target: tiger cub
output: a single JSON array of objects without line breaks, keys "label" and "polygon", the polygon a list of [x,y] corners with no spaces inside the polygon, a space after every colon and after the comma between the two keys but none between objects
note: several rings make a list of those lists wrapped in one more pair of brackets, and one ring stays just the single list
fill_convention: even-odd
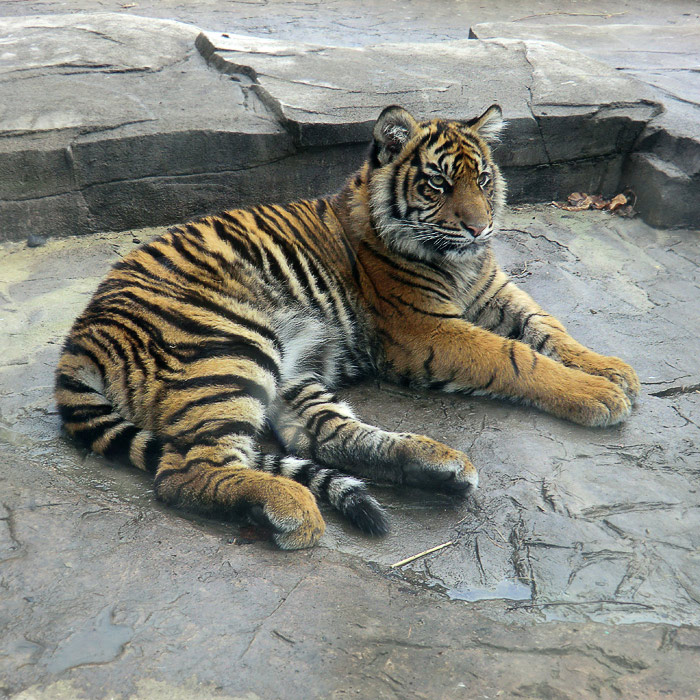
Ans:
[{"label": "tiger cub", "polygon": [[[465,454],[421,435],[386,431],[361,421],[332,390],[369,374],[419,387],[518,399],[560,417],[591,427],[615,424],[628,416],[640,385],[633,369],[617,358],[600,356],[572,339],[559,322],[513,284],[496,263],[489,242],[496,229],[495,218],[503,205],[505,184],[488,146],[503,126],[500,108],[495,104],[472,121],[417,121],[402,107],[386,107],[375,124],[369,159],[338,194],[324,199],[227,211],[176,227],[135,250],[115,265],[69,333],[56,373],[56,400],[67,432],[99,455],[124,459],[153,474],[156,498],[171,504],[242,515],[269,527],[278,546],[287,549],[314,546],[326,528],[315,499],[325,500],[364,532],[383,535],[388,528],[386,515],[360,479],[342,473],[462,494],[477,486],[477,472]],[[260,454],[255,438],[269,424],[289,456]]]}]

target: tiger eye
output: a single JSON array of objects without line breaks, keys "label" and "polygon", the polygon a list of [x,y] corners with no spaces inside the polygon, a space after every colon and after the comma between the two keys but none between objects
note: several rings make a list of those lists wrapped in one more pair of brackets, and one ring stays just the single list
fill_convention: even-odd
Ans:
[{"label": "tiger eye", "polygon": [[491,175],[486,171],[484,171],[478,176],[477,181],[480,187],[484,187],[488,185],[491,180]]},{"label": "tiger eye", "polygon": [[430,186],[437,190],[442,191],[446,183],[445,177],[438,175],[434,175],[429,178],[429,182]]}]

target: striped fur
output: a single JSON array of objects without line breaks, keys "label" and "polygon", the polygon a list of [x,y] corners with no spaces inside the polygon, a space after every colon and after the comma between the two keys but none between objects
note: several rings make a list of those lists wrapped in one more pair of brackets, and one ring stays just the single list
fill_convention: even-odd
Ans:
[{"label": "striped fur", "polygon": [[[112,269],[70,331],[56,374],[56,398],[67,432],[99,454],[125,460],[153,474],[156,496],[167,503],[246,515],[271,527],[279,547],[294,548],[313,546],[325,529],[315,499],[324,500],[366,533],[386,533],[387,518],[362,481],[342,473],[464,494],[477,485],[477,473],[466,455],[421,435],[389,432],[363,422],[332,393],[335,387],[372,374],[415,386],[517,399],[584,425],[610,425],[627,417],[639,386],[634,370],[618,359],[598,355],[572,340],[560,323],[514,285],[499,268],[489,246],[506,188],[487,144],[502,127],[500,108],[494,106],[469,122],[435,120],[419,123],[401,107],[386,108],[376,123],[370,158],[339,194],[326,199],[227,211],[175,228],[129,254]],[[260,455],[256,437],[269,424],[290,456]]]}]

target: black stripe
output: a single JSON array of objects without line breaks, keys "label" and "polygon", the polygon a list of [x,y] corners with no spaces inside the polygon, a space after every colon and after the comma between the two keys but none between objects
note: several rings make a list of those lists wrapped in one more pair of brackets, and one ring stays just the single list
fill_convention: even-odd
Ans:
[{"label": "black stripe", "polygon": [[[273,331],[267,327],[251,319],[236,313],[219,303],[206,297],[194,289],[187,290],[183,288],[178,300],[187,303],[203,308],[236,324],[253,331],[271,341],[279,349],[279,340]],[[213,334],[228,335],[228,331],[217,331],[205,324],[196,322],[183,316],[177,312],[172,312],[154,304],[128,290],[121,290],[101,297],[100,301],[105,300],[118,301],[122,295],[138,304],[155,314],[160,316],[173,325],[184,330],[201,335],[209,335]],[[166,290],[161,287],[154,287],[150,290],[161,297]]]},{"label": "black stripe", "polygon": [[72,406],[61,404],[59,407],[59,413],[63,421],[67,423],[72,422],[85,422],[114,412],[113,407],[109,404],[101,404],[97,405],[83,404],[76,406]]},{"label": "black stripe", "polygon": [[108,458],[113,459],[124,460],[128,459],[130,446],[134,438],[140,431],[138,427],[132,424],[128,424],[124,429],[110,439],[109,444],[103,450],[103,455]]},{"label": "black stripe", "polygon": [[319,435],[323,426],[329,421],[337,418],[346,421],[348,420],[347,416],[329,408],[314,414],[307,423],[307,427],[309,431],[317,435]]},{"label": "black stripe", "polygon": [[311,385],[316,384],[318,380],[315,378],[310,378],[287,389],[281,394],[285,401],[291,402],[302,393],[302,391]]},{"label": "black stripe", "polygon": [[[224,270],[231,264],[220,253],[211,250],[198,239],[194,240],[190,237],[184,236],[173,236],[171,243],[173,247],[182,257],[200,270],[216,279],[222,277],[222,270]],[[187,242],[201,253],[204,257],[202,258],[198,257],[184,245]],[[219,261],[219,269],[210,263],[210,259]]]},{"label": "black stripe", "polygon": [[241,315],[218,303],[205,297],[194,290],[184,297],[184,301],[205,309],[232,322],[254,332],[272,342],[279,351],[281,346],[276,334],[269,328],[253,320]]},{"label": "black stripe", "polygon": [[403,305],[408,307],[421,314],[438,318],[445,318],[452,319],[461,318],[461,314],[457,313],[443,313],[422,309],[394,294],[392,294],[393,298]]},{"label": "black stripe", "polygon": [[100,423],[98,426],[79,428],[71,427],[71,433],[75,439],[84,445],[91,447],[95,441],[101,437],[111,428],[121,423],[127,422],[120,416],[116,415],[112,420]]},{"label": "black stripe", "polygon": [[315,487],[319,495],[327,499],[329,498],[328,492],[328,488],[331,482],[337,477],[342,478],[340,474],[335,470],[327,469],[320,484]]},{"label": "black stripe", "polygon": [[192,362],[204,359],[227,357],[242,358],[250,360],[265,370],[269,372],[278,380],[281,376],[279,368],[275,360],[268,355],[256,345],[242,336],[236,336],[223,341],[213,341],[201,343],[182,343],[170,348],[170,352],[178,359],[182,361],[188,360]]},{"label": "black stripe", "polygon": [[476,295],[471,301],[469,305],[465,310],[465,314],[468,314],[471,310],[487,291],[495,279],[498,272],[498,268],[494,268],[488,278],[485,284],[481,287],[479,291]]},{"label": "black stripe", "polygon": [[[70,336],[66,341],[63,347],[63,352],[76,356],[83,356],[88,358],[95,366],[99,372],[103,381],[106,373],[105,367],[95,354],[89,349],[79,344]],[[74,329],[75,333],[78,329]]]},{"label": "black stripe", "polygon": [[496,378],[496,373],[494,373],[486,383],[479,389],[483,391],[484,391],[490,388]]},{"label": "black stripe", "polygon": [[149,301],[130,290],[121,290],[101,297],[100,301],[115,301],[120,302],[124,300],[128,300],[148,311],[159,318],[169,323],[174,327],[192,334],[199,335],[206,337],[211,337],[212,335],[227,336],[227,333],[216,329],[206,324],[187,317],[181,313],[170,311],[163,307]]},{"label": "black stripe", "polygon": [[195,431],[196,435],[197,443],[210,444],[215,444],[222,437],[234,435],[254,436],[258,434],[258,429],[253,425],[246,421],[229,420],[223,422],[215,427],[203,432]]},{"label": "black stripe", "polygon": [[348,419],[346,422],[342,423],[332,430],[330,434],[323,438],[318,438],[318,435],[316,441],[318,445],[324,445],[330,442],[336,438],[338,434],[343,428],[347,426],[351,419]]},{"label": "black stripe", "polygon": [[293,480],[305,486],[308,486],[312,478],[318,473],[319,469],[317,466],[310,462],[306,462],[293,476]]},{"label": "black stripe", "polygon": [[538,312],[533,312],[528,314],[522,322],[520,332],[521,338],[524,334],[526,329],[530,322],[533,317],[540,316],[544,317],[549,314]]},{"label": "black stripe", "polygon": [[[259,252],[255,248],[251,247],[249,239],[250,232],[241,224],[241,222],[228,212],[221,212],[213,221],[214,229],[218,236],[232,248],[242,260],[249,262],[259,268],[262,262]],[[233,233],[229,231],[220,219],[226,220],[233,229]],[[238,240],[233,234],[244,237]]]},{"label": "black stripe", "polygon": [[271,210],[276,216],[282,220],[287,227],[293,232],[298,241],[303,244],[307,244],[307,238],[298,226],[297,223],[303,223],[297,217],[296,221],[293,217],[294,215],[291,210],[287,210],[281,207],[272,207]]},{"label": "black stripe", "polygon": [[101,393],[86,384],[75,378],[63,373],[58,373],[56,377],[56,389],[65,389],[75,393],[87,394],[90,393],[99,394]]},{"label": "black stripe", "polygon": [[161,441],[154,436],[150,436],[146,444],[144,451],[144,461],[146,470],[152,473],[155,473],[161,460],[163,453],[163,447]]},{"label": "black stripe", "polygon": [[[302,399],[291,404],[297,412],[303,412],[309,408],[308,404],[322,397],[325,397],[327,393],[325,389],[319,389],[306,396]],[[329,400],[324,399],[323,403],[329,403]]]},{"label": "black stripe", "polygon": [[545,345],[548,341],[550,338],[550,334],[546,334],[540,341],[534,349],[538,352],[541,352]]},{"label": "black stripe", "polygon": [[191,377],[183,379],[174,380],[168,383],[169,388],[177,391],[210,387],[225,387],[233,384],[239,386],[245,394],[250,396],[264,403],[269,403],[269,395],[263,386],[248,378],[240,375],[230,374],[223,375],[219,374],[215,375],[204,375]]},{"label": "black stripe", "polygon": [[[220,479],[216,484],[212,492],[211,497],[212,501],[216,502],[218,498],[218,493],[222,485],[231,481],[235,480],[238,486],[245,478],[245,476],[240,468],[233,473],[227,474]],[[199,493],[203,493],[209,485],[211,480],[210,478]]]},{"label": "black stripe", "polygon": [[[436,279],[423,274],[413,267],[409,268],[402,265],[399,261],[395,260],[380,252],[372,245],[365,241],[362,242],[372,253],[376,257],[388,266],[405,274],[412,278],[417,278],[422,280],[431,284],[437,284],[440,278]],[[444,296],[445,300],[451,300],[451,297],[447,294],[430,287],[435,294]],[[434,269],[416,260],[419,265],[428,269]],[[442,277],[442,273],[437,273]]]},{"label": "black stripe", "polygon": [[[172,246],[179,254],[183,258],[188,262],[204,272],[215,280],[222,277],[222,270],[215,268],[199,258],[186,248],[182,237],[173,237]],[[168,257],[167,256],[168,263],[167,267],[179,276],[191,283],[204,286],[214,291],[220,291],[220,286],[206,277],[198,277],[187,272]],[[231,263],[226,263],[225,268],[229,267]],[[163,264],[161,260],[159,264]]]},{"label": "black stripe", "polygon": [[185,404],[168,417],[167,421],[171,425],[177,422],[187,414],[191,410],[200,407],[224,402],[237,397],[248,396],[243,390],[237,389],[197,398],[190,401]]},{"label": "black stripe", "polygon": [[520,371],[516,362],[515,353],[515,343],[513,342],[510,346],[509,354],[510,356],[510,360],[514,370],[516,376],[520,376]]},{"label": "black stripe", "polygon": [[163,481],[169,477],[178,474],[184,474],[188,473],[192,466],[195,466],[203,460],[193,460],[192,463],[188,462],[181,467],[166,469],[157,473],[154,479],[154,488],[157,488],[161,483]]}]

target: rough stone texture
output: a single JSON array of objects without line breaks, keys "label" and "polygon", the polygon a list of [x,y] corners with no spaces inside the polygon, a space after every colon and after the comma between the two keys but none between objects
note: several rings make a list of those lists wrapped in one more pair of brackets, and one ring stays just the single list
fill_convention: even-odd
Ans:
[{"label": "rough stone texture", "polygon": [[[252,81],[258,96],[279,115],[302,148],[368,140],[378,112],[388,104],[399,103],[420,118],[447,117],[466,118],[477,115],[493,102],[500,102],[509,123],[496,154],[509,180],[510,202],[561,198],[577,188],[608,192],[617,186],[624,153],[628,152],[646,122],[660,110],[648,91],[602,64],[552,43],[503,40],[476,42],[466,40],[428,44],[400,44],[357,47],[329,47],[295,44],[205,31],[197,39],[198,48],[211,65],[224,72]],[[490,80],[475,82],[465,75],[465,65],[471,75],[489,74]]]},{"label": "rough stone texture", "polygon": [[[465,38],[468,27],[476,23],[493,22],[535,23],[553,25],[577,21],[593,27],[619,23],[677,26],[698,24],[700,13],[696,0],[665,0],[656,4],[645,0],[616,0],[614,7],[582,6],[575,0],[534,0],[526,5],[508,0],[491,0],[477,4],[462,2],[455,3],[430,0],[411,0],[410,5],[378,0],[227,0],[199,0],[195,3],[175,2],[160,0],[140,0],[136,3],[124,3],[119,0],[71,0],[71,10],[77,12],[116,10],[123,14],[178,20],[205,28],[292,41],[302,41],[339,46],[360,46],[391,41],[415,43]],[[0,15],[8,17],[43,13],[66,13],[66,6],[63,0],[0,0]]]},{"label": "rough stone texture", "polygon": [[620,184],[633,189],[638,196],[637,208],[647,222],[656,226],[700,227],[700,75],[698,60],[700,53],[700,24],[677,26],[612,24],[602,27],[583,25],[565,25],[549,26],[537,24],[496,22],[477,24],[470,29],[470,35],[485,39],[500,37],[554,41],[609,64],[622,73],[635,77],[651,86],[664,106],[664,112],[650,122],[635,146],[635,151],[625,163]]},{"label": "rough stone texture", "polygon": [[43,16],[0,20],[3,51],[0,58],[0,238],[14,239],[36,234],[67,234],[181,220],[220,205],[224,194],[233,199],[260,199],[265,193],[253,174],[266,164],[274,164],[294,151],[288,135],[263,105],[233,82],[208,69],[193,45],[199,30],[180,23],[106,14]]},{"label": "rough stone texture", "polygon": [[[551,43],[504,40],[334,48],[211,33],[181,23],[113,14],[38,16],[0,20],[3,50],[0,66],[0,239],[13,240],[32,235],[66,234],[176,222],[223,207],[317,195],[336,190],[363,158],[373,121],[386,104],[399,101],[420,116],[471,117],[496,100],[502,102],[510,125],[498,154],[509,179],[511,202],[562,198],[575,189],[612,194],[619,181],[624,156],[659,107],[643,85],[597,62]],[[474,74],[490,74],[489,81],[470,79]]]},{"label": "rough stone texture", "polygon": [[675,226],[700,227],[700,106],[667,99],[665,112],[650,122],[640,138],[634,153],[630,157],[623,170],[623,180],[638,194],[639,200],[637,208],[648,223],[657,226]]},{"label": "rough stone texture", "polygon": [[[698,461],[700,434],[700,373],[697,360],[697,329],[700,324],[700,257],[694,232],[653,230],[637,220],[622,220],[600,213],[568,214],[551,209],[526,207],[507,216],[497,246],[503,266],[526,289],[566,323],[577,338],[602,352],[620,354],[637,368],[644,387],[639,403],[627,424],[609,429],[583,429],[524,407],[492,400],[416,392],[368,383],[344,392],[362,417],[388,428],[421,431],[468,452],[481,471],[478,499],[467,503],[415,490],[373,486],[373,493],[388,506],[394,530],[385,540],[365,539],[327,512],[329,526],[320,546],[311,552],[283,553],[233,525],[167,510],[154,502],[148,477],[83,452],[60,438],[51,396],[52,374],[62,337],[108,267],[150,231],[51,240],[36,249],[12,242],[0,246],[0,549],[3,601],[0,607],[0,695],[15,700],[209,698],[471,698],[475,697],[576,698],[696,698],[700,680],[700,523]],[[395,570],[391,563],[449,540],[454,546]]]},{"label": "rough stone texture", "polygon": [[526,22],[513,23],[503,22],[482,23],[470,27],[470,33],[481,39],[505,38],[550,41],[592,56],[662,90],[673,97],[700,105],[700,76],[697,71],[700,43],[698,23],[679,26],[667,26],[647,23],[641,24],[627,24],[609,23],[604,26],[592,26],[584,24],[568,24],[548,25],[540,24],[538,17]]}]

